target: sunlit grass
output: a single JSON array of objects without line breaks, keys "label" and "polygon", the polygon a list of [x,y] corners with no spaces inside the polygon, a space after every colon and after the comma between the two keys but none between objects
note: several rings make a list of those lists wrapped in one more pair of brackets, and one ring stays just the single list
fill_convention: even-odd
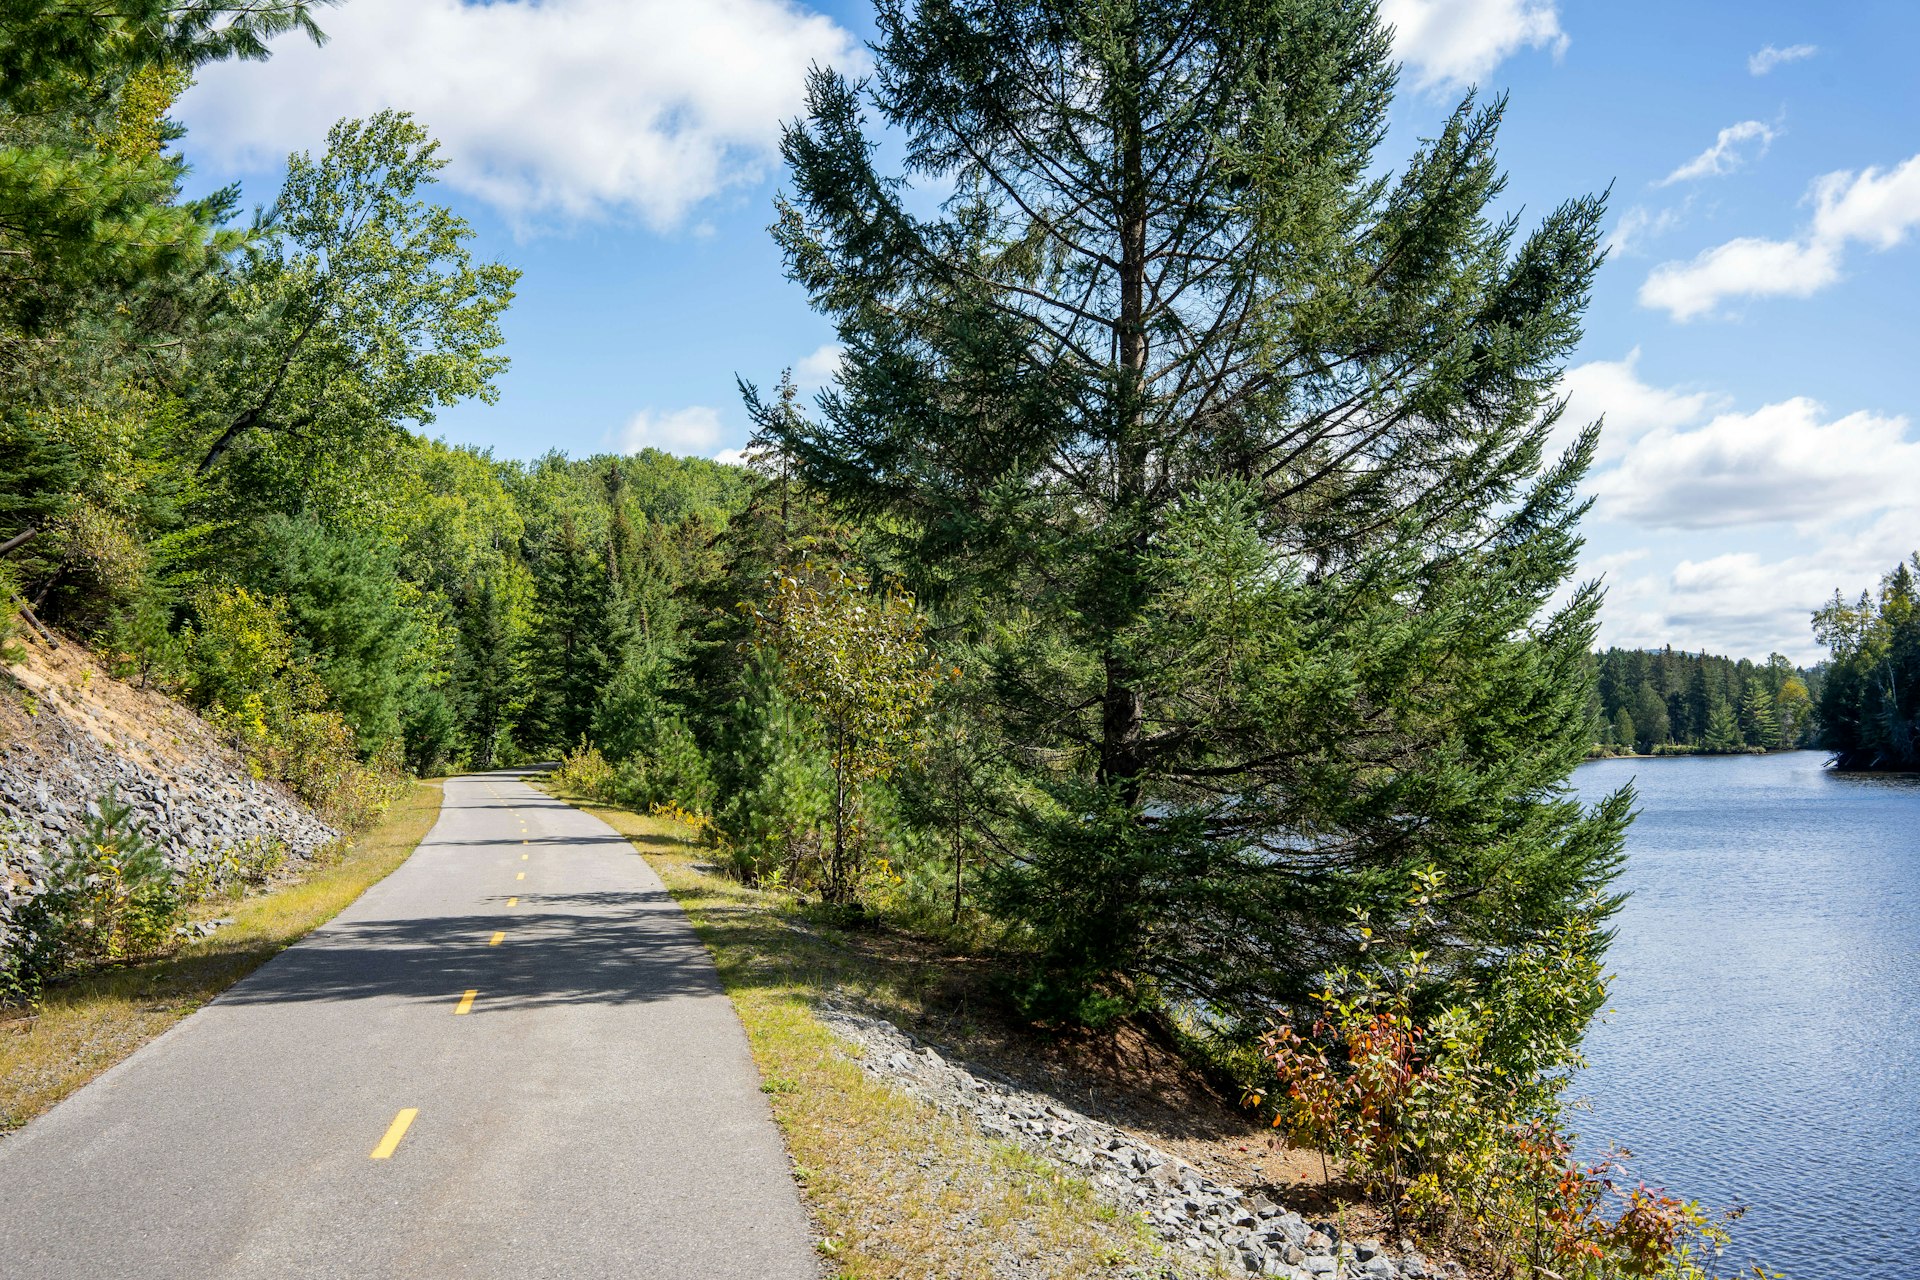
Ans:
[{"label": "sunlit grass", "polygon": [[866,995],[889,1007],[915,998],[913,977],[796,925],[791,900],[696,868],[703,853],[682,841],[677,824],[623,810],[581,804],[628,837],[660,874],[708,949],[746,1030],[775,1120],[781,1128],[830,1263],[845,1280],[981,1280],[1009,1274],[1032,1278],[1122,1275],[1155,1256],[1157,1246],[1142,1222],[1102,1205],[1084,1180],[1014,1145],[990,1141],[971,1123],[945,1114],[867,1075],[849,1056],[853,1050],[811,1012],[822,999]]},{"label": "sunlit grass", "polygon": [[403,862],[432,826],[440,810],[439,783],[416,783],[367,831],[338,856],[304,877],[246,900],[206,903],[192,912],[193,918],[231,917],[235,922],[162,958],[99,972],[48,990],[34,1018],[0,1025],[0,1132],[19,1127],[118,1062],[337,913]]}]

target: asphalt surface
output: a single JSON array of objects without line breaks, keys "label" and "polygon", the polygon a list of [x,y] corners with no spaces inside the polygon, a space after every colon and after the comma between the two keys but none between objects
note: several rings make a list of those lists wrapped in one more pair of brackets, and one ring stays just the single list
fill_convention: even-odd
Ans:
[{"label": "asphalt surface", "polygon": [[331,922],[0,1145],[0,1277],[45,1278],[538,1277],[815,1280],[820,1273],[804,1213],[741,1028],[702,947],[654,874],[613,829],[503,773],[449,780],[440,821],[406,864]]}]

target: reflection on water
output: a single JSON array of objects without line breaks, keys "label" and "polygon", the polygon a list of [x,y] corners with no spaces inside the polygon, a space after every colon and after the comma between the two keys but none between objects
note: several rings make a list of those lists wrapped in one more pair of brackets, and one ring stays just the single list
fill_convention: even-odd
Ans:
[{"label": "reflection on water", "polygon": [[1587,1148],[1618,1142],[1634,1150],[1638,1174],[1708,1204],[1748,1204],[1728,1261],[1762,1260],[1794,1280],[1920,1276],[1920,837],[1920,779],[1858,777],[1827,772],[1821,752],[1772,756],[1599,761],[1576,770],[1574,782],[1590,801],[1633,779],[1642,811],[1628,838],[1629,859],[1621,882],[1633,895],[1616,918],[1611,1013],[1587,1038],[1591,1067],[1575,1085],[1593,1111],[1573,1118]]}]

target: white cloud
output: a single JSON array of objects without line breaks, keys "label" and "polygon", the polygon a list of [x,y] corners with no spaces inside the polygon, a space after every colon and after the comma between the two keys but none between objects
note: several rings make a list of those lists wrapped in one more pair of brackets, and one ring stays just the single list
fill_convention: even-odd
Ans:
[{"label": "white cloud", "polygon": [[1808,296],[1839,279],[1838,247],[1821,241],[1787,242],[1742,237],[1705,251],[1688,263],[1668,262],[1655,268],[1637,293],[1641,305],[1668,311],[1675,320],[1684,322],[1712,313],[1729,297]]},{"label": "white cloud", "polygon": [[726,465],[745,466],[749,463],[746,450],[735,448],[721,450],[713,455],[712,461]]},{"label": "white cloud", "polygon": [[1733,172],[1751,160],[1763,156],[1776,135],[1774,130],[1760,121],[1745,120],[1720,130],[1714,143],[1699,155],[1677,168],[1658,184],[1662,186],[1703,177],[1720,176]]},{"label": "white cloud", "polygon": [[1594,478],[1601,518],[1655,528],[1699,529],[1781,523],[1829,527],[1920,500],[1920,441],[1909,440],[1907,419],[1862,411],[1829,420],[1815,401],[1798,397],[1746,413],[1723,412],[1698,429],[1657,428],[1634,443],[1618,466]]},{"label": "white cloud", "polygon": [[1395,29],[1395,54],[1411,69],[1417,89],[1470,85],[1486,77],[1501,61],[1524,48],[1549,48],[1557,58],[1570,43],[1559,22],[1556,0],[1383,0],[1380,7],[1381,20]]},{"label": "white cloud", "polygon": [[1667,208],[1656,212],[1637,205],[1626,210],[1616,222],[1605,243],[1606,250],[1610,255],[1629,256],[1637,254],[1643,242],[1662,236],[1680,224],[1685,214],[1686,205],[1679,208]]},{"label": "white cloud", "polygon": [[1813,57],[1818,51],[1818,47],[1810,44],[1797,44],[1783,48],[1767,45],[1749,57],[1748,64],[1750,73],[1755,76],[1763,76],[1782,64]]},{"label": "white cloud", "polygon": [[1920,221],[1920,155],[1916,155],[1887,173],[1872,167],[1856,175],[1845,171],[1827,175],[1816,182],[1813,193],[1816,205],[1813,238],[1832,241],[1859,240],[1880,251],[1899,245]]},{"label": "white cloud", "polygon": [[1682,322],[1713,313],[1730,297],[1807,296],[1839,280],[1843,251],[1855,241],[1877,251],[1899,246],[1920,222],[1920,158],[1918,154],[1891,170],[1838,171],[1816,180],[1809,193],[1816,210],[1811,224],[1798,239],[1785,241],[1743,237],[1704,251],[1690,262],[1667,262],[1654,269],[1638,292],[1641,304],[1665,311]]},{"label": "white cloud", "polygon": [[1633,442],[1655,430],[1672,430],[1700,420],[1723,399],[1712,392],[1693,392],[1650,386],[1639,377],[1637,367],[1641,352],[1637,346],[1621,361],[1594,361],[1571,368],[1563,376],[1559,390],[1569,401],[1559,425],[1563,448],[1584,425],[1605,417],[1596,463],[1602,465],[1623,455]]},{"label": "white cloud", "polygon": [[1825,656],[1812,635],[1809,616],[1838,590],[1850,598],[1874,583],[1912,550],[1910,525],[1906,542],[1879,527],[1778,558],[1747,549],[1684,559],[1663,570],[1611,577],[1601,630],[1601,644],[1651,648],[1664,645],[1758,659],[1774,651],[1806,664]]},{"label": "white cloud", "polygon": [[633,453],[649,447],[676,454],[689,455],[706,455],[714,451],[723,431],[718,410],[705,406],[690,406],[670,411],[643,410],[633,416],[619,434],[618,443],[622,452]]},{"label": "white cloud", "polygon": [[1834,417],[1809,398],[1795,398],[1737,413],[1716,393],[1649,386],[1638,375],[1636,350],[1620,362],[1593,362],[1569,371],[1562,387],[1583,417],[1605,409],[1609,421],[1600,464],[1587,486],[1597,499],[1581,580],[1605,573],[1608,584],[1601,634],[1602,644],[1681,647],[1757,658],[1776,650],[1804,662],[1818,657],[1807,616],[1837,589],[1856,594],[1920,544],[1920,438],[1904,417],[1863,411]]},{"label": "white cloud", "polygon": [[844,357],[844,347],[838,343],[829,343],[821,346],[795,364],[793,368],[793,375],[796,386],[805,391],[814,391],[825,387],[837,377]]},{"label": "white cloud", "polygon": [[333,120],[389,108],[410,110],[446,144],[449,183],[495,206],[522,226],[551,221],[635,217],[658,229],[677,226],[702,201],[763,176],[774,152],[780,121],[801,109],[803,75],[810,61],[860,71],[865,61],[853,36],[832,21],[786,0],[550,0],[475,4],[454,0],[357,0],[322,14],[331,41],[322,49],[301,37],[280,41],[269,67],[231,61],[205,69],[178,109],[196,150],[234,168],[277,166],[289,150],[318,147]]}]

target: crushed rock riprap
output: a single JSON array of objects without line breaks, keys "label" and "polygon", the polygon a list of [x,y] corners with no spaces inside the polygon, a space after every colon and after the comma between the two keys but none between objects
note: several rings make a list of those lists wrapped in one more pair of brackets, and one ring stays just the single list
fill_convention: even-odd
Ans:
[{"label": "crushed rock riprap", "polygon": [[827,1025],[859,1048],[859,1062],[868,1073],[951,1114],[966,1114],[989,1136],[1016,1142],[1079,1172],[1102,1199],[1125,1212],[1137,1212],[1174,1253],[1232,1274],[1293,1277],[1297,1280],[1425,1280],[1463,1275],[1456,1263],[1433,1264],[1411,1249],[1393,1249],[1375,1240],[1343,1240],[1335,1223],[1310,1221],[1260,1195],[1214,1182],[1186,1161],[993,1072],[966,1068],[882,1018],[831,1006],[818,1014]]},{"label": "crushed rock riprap", "polygon": [[205,751],[162,770],[109,747],[45,707],[34,720],[32,733],[0,745],[0,820],[46,849],[59,848],[81,832],[89,812],[109,790],[132,809],[133,817],[177,869],[185,871],[201,858],[253,842],[276,841],[295,859],[304,859],[341,835],[288,794],[250,776],[238,760],[218,751]]}]

